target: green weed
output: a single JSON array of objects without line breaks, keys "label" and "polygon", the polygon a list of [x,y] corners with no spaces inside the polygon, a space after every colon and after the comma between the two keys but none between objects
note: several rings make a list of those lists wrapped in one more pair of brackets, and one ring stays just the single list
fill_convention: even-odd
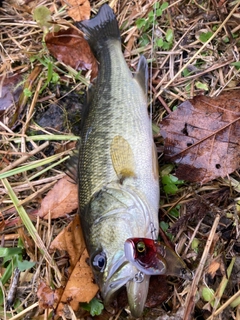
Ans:
[{"label": "green weed", "polygon": [[103,303],[102,305],[101,301],[96,298],[94,298],[88,303],[81,303],[81,307],[85,310],[89,311],[92,317],[93,316],[100,315],[102,312],[104,308]]},{"label": "green weed", "polygon": [[173,195],[177,193],[179,189],[178,186],[180,186],[185,183],[184,182],[183,180],[179,180],[176,176],[174,176],[171,174],[167,174],[162,177],[162,182],[164,191],[166,194],[170,194]]},{"label": "green weed", "polygon": [[[24,253],[24,247],[22,242],[19,238],[18,242],[18,246],[14,248],[3,248],[5,247],[0,248],[0,256],[3,260],[1,266],[5,268],[5,270],[0,280],[3,286],[4,286],[11,277],[15,269],[18,268],[20,272],[21,271],[26,271],[24,270],[31,269],[35,264],[35,262],[31,262],[23,259]],[[0,290],[0,305],[4,304],[3,303],[3,293],[1,289]]]},{"label": "green weed", "polygon": [[[156,2],[153,6],[153,10],[151,10],[148,14],[147,18],[140,18],[136,20],[136,24],[138,28],[138,29],[142,31],[142,34],[139,41],[140,46],[144,46],[148,45],[151,41],[151,32],[153,28],[157,23],[157,19],[161,16],[162,16],[163,11],[167,9],[168,7],[168,2],[163,2],[160,6],[160,2]],[[160,48],[164,50],[168,50],[172,48],[174,36],[173,30],[169,28],[166,32],[165,36],[158,38],[154,39],[154,44],[155,48]]]}]

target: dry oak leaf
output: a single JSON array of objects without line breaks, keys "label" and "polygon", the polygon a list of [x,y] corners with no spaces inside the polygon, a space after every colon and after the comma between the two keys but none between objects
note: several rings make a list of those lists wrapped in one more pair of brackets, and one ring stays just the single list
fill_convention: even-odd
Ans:
[{"label": "dry oak leaf", "polygon": [[225,267],[223,262],[222,257],[218,257],[217,259],[212,260],[208,267],[207,268],[206,273],[207,273],[211,276],[212,280],[215,276],[218,270],[222,271],[221,272],[221,275],[224,275],[226,272]]},{"label": "dry oak leaf", "polygon": [[86,261],[89,257],[86,249],[85,249],[80,259],[77,263],[67,283],[62,296],[61,301],[57,310],[57,315],[61,315],[64,309],[64,304],[70,304],[73,310],[77,310],[80,302],[89,302],[95,296],[99,289],[97,285],[94,283],[93,276],[91,269]]},{"label": "dry oak leaf", "polygon": [[200,182],[205,183],[220,176],[223,177],[231,173],[239,167],[240,161],[240,90],[237,90],[224,93],[215,98],[211,98],[206,96],[197,96],[190,100],[186,101],[179,105],[177,109],[165,118],[163,120],[160,125],[161,133],[164,139],[164,145],[165,157],[169,160],[179,164],[176,174],[178,178],[194,182]]},{"label": "dry oak leaf", "polygon": [[98,66],[97,61],[92,52],[88,43],[84,38],[82,34],[73,28],[69,28],[65,30],[61,30],[57,32],[47,34],[45,39],[46,45],[49,51],[57,60],[66,64],[70,66],[76,70],[92,70],[91,75],[91,79],[96,78],[98,71]]},{"label": "dry oak leaf", "polygon": [[52,219],[56,219],[56,218],[64,216],[70,213],[78,207],[78,189],[76,184],[67,176],[65,176],[57,182],[54,186],[48,193],[42,201],[41,206],[37,214],[44,219],[48,219],[48,215],[50,214]]},{"label": "dry oak leaf", "polygon": [[57,306],[61,297],[63,290],[63,288],[56,289],[52,289],[47,285],[43,282],[41,282],[38,288],[37,293],[37,294],[39,305],[40,308],[45,309],[49,308],[50,309],[55,309]]},{"label": "dry oak leaf", "polygon": [[92,271],[90,267],[86,261],[88,258],[88,254],[86,250],[81,228],[80,223],[79,215],[76,214],[73,220],[53,241],[50,246],[50,250],[58,249],[59,250],[65,250],[68,252],[70,259],[70,266],[69,270],[70,276],[66,284],[59,304],[57,308],[57,313],[59,316],[64,314],[65,306],[66,304],[70,304],[73,310],[77,310],[80,302],[89,302],[96,294],[98,290],[98,286],[94,283]]},{"label": "dry oak leaf", "polygon": [[90,10],[91,12],[90,2],[87,0],[61,0],[63,6],[67,5],[68,9],[68,14],[73,20],[77,21],[86,20],[90,18]]},{"label": "dry oak leaf", "polygon": [[50,246],[51,251],[56,249],[60,250],[64,250],[67,251],[70,259],[70,265],[71,269],[73,269],[83,252],[85,248],[85,244],[84,240],[80,223],[79,215],[77,213],[74,218],[69,224],[66,228],[64,228],[52,242]]}]

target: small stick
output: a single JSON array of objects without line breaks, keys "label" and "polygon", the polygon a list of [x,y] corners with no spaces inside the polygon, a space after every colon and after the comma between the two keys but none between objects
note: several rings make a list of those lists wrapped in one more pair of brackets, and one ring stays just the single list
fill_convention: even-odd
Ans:
[{"label": "small stick", "polygon": [[9,164],[9,165],[2,170],[1,169],[0,173],[2,173],[6,172],[18,166],[22,163],[26,161],[28,158],[37,153],[38,153],[49,145],[49,141],[47,141],[41,145],[28,153],[28,154],[20,158],[14,162]]},{"label": "small stick", "polygon": [[186,300],[186,305],[185,303],[186,308],[184,314],[183,320],[187,320],[192,319],[192,315],[191,314],[195,303],[194,301],[197,290],[197,287],[201,277],[208,255],[213,239],[220,219],[220,215],[218,214],[217,214],[210,233],[202,256],[195,274],[192,284],[191,289],[188,294]]}]

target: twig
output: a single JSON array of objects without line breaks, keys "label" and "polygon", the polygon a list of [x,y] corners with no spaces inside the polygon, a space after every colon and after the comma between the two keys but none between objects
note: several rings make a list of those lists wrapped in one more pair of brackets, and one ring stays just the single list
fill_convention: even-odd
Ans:
[{"label": "twig", "polygon": [[191,314],[195,304],[194,300],[197,291],[197,287],[202,275],[203,270],[206,262],[211,245],[220,219],[220,215],[218,214],[217,214],[215,219],[210,233],[202,256],[195,274],[192,284],[191,289],[188,294],[186,299],[186,303],[185,306],[186,306],[184,315],[183,320],[189,320],[193,319]]}]

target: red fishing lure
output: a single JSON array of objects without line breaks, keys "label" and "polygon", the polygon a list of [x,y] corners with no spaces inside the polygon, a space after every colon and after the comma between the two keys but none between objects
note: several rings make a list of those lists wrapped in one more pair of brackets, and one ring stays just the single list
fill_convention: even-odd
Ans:
[{"label": "red fishing lure", "polygon": [[141,271],[145,274],[150,275],[170,275],[179,277],[185,279],[192,279],[192,273],[187,267],[183,260],[170,248],[164,244],[158,241],[146,238],[130,238],[126,240],[124,247],[125,253],[126,258]]}]

